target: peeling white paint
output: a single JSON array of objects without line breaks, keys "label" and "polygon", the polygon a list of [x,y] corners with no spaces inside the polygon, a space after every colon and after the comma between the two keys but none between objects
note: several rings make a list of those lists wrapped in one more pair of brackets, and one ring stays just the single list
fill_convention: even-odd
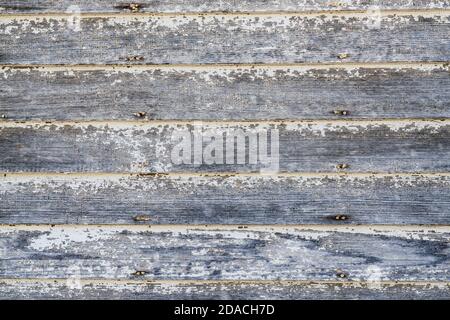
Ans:
[{"label": "peeling white paint", "polygon": [[88,228],[83,230],[81,229],[75,229],[67,228],[69,229],[59,228],[53,228],[49,230],[49,233],[45,233],[36,238],[33,238],[30,244],[30,248],[35,250],[42,251],[52,249],[58,249],[60,250],[74,245],[74,243],[83,243],[83,244],[91,242],[95,243],[99,241],[104,241],[108,239],[117,232],[113,230],[102,230],[99,232],[91,232]]}]

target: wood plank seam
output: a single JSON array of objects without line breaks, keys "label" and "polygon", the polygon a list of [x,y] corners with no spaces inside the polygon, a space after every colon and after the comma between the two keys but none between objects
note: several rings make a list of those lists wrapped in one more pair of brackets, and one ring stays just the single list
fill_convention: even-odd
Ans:
[{"label": "wood plank seam", "polygon": [[[259,284],[276,285],[288,286],[293,285],[304,285],[315,284],[351,286],[357,286],[375,284],[390,286],[395,285],[404,285],[433,286],[446,287],[450,286],[450,281],[408,281],[404,280],[398,281],[381,280],[376,282],[370,281],[361,281],[347,280],[343,281],[317,280],[312,281],[308,280],[223,280],[143,280],[121,279],[79,279],[84,285],[97,283],[102,284],[110,284],[114,285],[121,284],[145,284],[149,285],[156,284],[173,284],[171,285],[197,284],[201,285],[212,284],[224,285],[231,284],[244,284],[255,285]],[[50,283],[58,283],[65,284],[68,280],[64,278],[0,278],[0,284],[3,283],[15,284],[35,282]]]},{"label": "wood plank seam", "polygon": [[269,119],[253,120],[222,120],[218,119],[210,120],[198,120],[194,119],[190,120],[156,120],[152,119],[132,120],[91,120],[87,121],[77,120],[72,121],[62,120],[10,120],[4,119],[0,120],[0,128],[31,128],[34,126],[54,125],[59,127],[70,126],[75,126],[79,127],[86,126],[109,126],[112,128],[116,127],[133,126],[143,127],[148,126],[166,126],[164,125],[175,126],[180,125],[231,126],[245,125],[248,126],[260,124],[278,126],[284,125],[315,126],[327,125],[332,126],[347,126],[352,125],[364,127],[369,126],[380,126],[384,125],[389,126],[415,124],[419,126],[436,125],[440,125],[445,126],[450,124],[450,118],[439,118],[435,119],[425,118],[411,118],[361,119],[339,119],[332,118],[328,119],[323,119],[311,120],[307,119],[293,120],[287,119],[273,120]]},{"label": "wood plank seam", "polygon": [[[82,12],[78,14],[82,18],[104,18],[119,17],[132,20],[136,18],[159,17],[174,17],[178,16],[185,17],[221,17],[219,16],[233,17],[278,16],[313,17],[319,17],[325,15],[331,16],[336,15],[351,17],[369,16],[371,12],[367,10],[326,10],[322,11],[313,11],[305,12],[285,11],[245,12],[182,12],[154,13],[148,12],[124,13],[102,13]],[[0,12],[0,21],[5,20],[23,19],[28,18],[32,19],[51,18],[59,18],[66,19],[71,17],[75,14],[63,12],[53,13],[48,12],[44,13],[9,13],[5,14]],[[396,16],[410,15],[414,16],[419,15],[424,16],[446,14],[450,13],[450,7],[443,9],[418,9],[414,10],[410,9],[380,10],[381,16],[397,15]]]},{"label": "wood plank seam", "polygon": [[437,178],[450,176],[450,172],[400,172],[396,173],[380,172],[290,172],[267,173],[251,172],[163,172],[117,172],[119,171],[111,172],[14,172],[0,171],[0,180],[7,177],[20,179],[23,178],[47,178],[51,177],[58,178],[67,178],[67,179],[88,177],[111,178],[124,178],[133,177],[138,178],[167,177],[221,177],[308,177],[312,178],[337,177],[360,178],[368,178],[409,177]]},{"label": "wood plank seam", "polygon": [[308,62],[302,63],[222,63],[196,64],[69,64],[0,64],[0,73],[10,70],[25,71],[31,70],[54,71],[79,71],[114,70],[126,72],[161,69],[178,70],[205,70],[226,69],[232,70],[248,68],[251,69],[283,69],[304,70],[317,69],[321,70],[334,69],[338,69],[351,70],[359,68],[376,69],[407,69],[430,70],[441,68],[446,70],[450,70],[450,60],[446,61],[397,61],[375,62],[352,62],[348,61],[315,63]]},{"label": "wood plank seam", "polygon": [[158,232],[171,231],[175,232],[198,231],[229,231],[268,232],[272,233],[283,232],[294,232],[313,231],[322,232],[333,231],[354,234],[362,233],[371,235],[375,235],[385,233],[395,233],[400,237],[408,237],[411,233],[415,233],[423,235],[432,234],[436,232],[444,234],[450,233],[450,225],[400,225],[396,224],[388,225],[374,225],[370,224],[362,225],[293,225],[271,224],[262,225],[240,224],[232,224],[228,225],[220,224],[203,224],[199,225],[179,224],[151,225],[143,225],[121,224],[114,225],[102,224],[89,224],[87,225],[73,224],[0,224],[1,231],[11,230],[18,231],[39,231],[44,232],[50,230],[78,230],[82,231],[89,230],[99,230],[110,231],[127,230],[135,232]]},{"label": "wood plank seam", "polygon": [[[397,10],[412,9],[431,9],[448,8],[450,5],[447,0],[439,1],[435,0],[427,1],[419,0],[409,1],[401,0],[389,2],[385,0],[377,1],[374,3],[360,0],[356,1],[334,2],[321,0],[301,1],[285,1],[283,0],[274,2],[256,1],[241,1],[238,7],[234,1],[208,1],[208,3],[204,3],[197,1],[177,1],[176,4],[166,1],[156,3],[148,0],[143,0],[136,2],[125,3],[109,0],[111,1],[104,1],[100,4],[90,1],[80,1],[76,2],[80,11],[93,12],[129,12],[133,13],[144,12],[256,12],[263,12],[267,11],[284,12],[299,11],[306,12],[312,11],[339,10],[362,10],[371,9],[376,4],[378,8]],[[63,1],[57,3],[46,1],[23,1],[19,4],[6,1],[0,1],[0,10],[6,13],[23,12],[59,12],[66,11],[73,2]]]}]

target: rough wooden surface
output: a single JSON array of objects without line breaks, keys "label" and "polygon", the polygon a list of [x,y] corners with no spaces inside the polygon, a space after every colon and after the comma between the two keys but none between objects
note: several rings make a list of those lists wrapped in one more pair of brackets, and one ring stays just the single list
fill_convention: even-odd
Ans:
[{"label": "rough wooden surface", "polygon": [[289,175],[273,176],[246,175],[230,176],[141,176],[115,175],[53,175],[36,176],[8,175],[0,178],[0,224],[30,223],[39,224],[246,224],[325,224],[329,225],[370,224],[406,225],[411,224],[438,225],[450,225],[450,175],[427,176],[369,175],[344,176],[333,175],[303,176]]},{"label": "rough wooden surface", "polygon": [[0,241],[2,245],[0,272],[0,278],[32,278],[133,279],[168,280],[317,280],[333,281],[337,279],[357,281],[375,280],[380,281],[448,281],[449,264],[448,247],[450,232],[448,227],[335,227],[312,227],[254,226],[244,229],[237,226],[214,226],[206,227],[184,226],[162,227],[152,226],[110,226],[41,226],[19,227],[1,226],[0,231]]},{"label": "rough wooden surface", "polygon": [[0,114],[11,120],[135,120],[137,112],[145,112],[148,119],[179,120],[196,120],[225,119],[233,120],[290,119],[371,118],[450,118],[450,79],[448,67],[444,64],[416,64],[372,65],[360,66],[350,65],[325,66],[317,65],[305,67],[299,65],[283,67],[274,66],[190,67],[128,67],[24,68],[0,68]]},{"label": "rough wooden surface", "polygon": [[[220,134],[224,137],[233,136],[236,129],[241,129],[244,134],[258,134],[262,136],[279,132],[279,171],[284,172],[438,172],[448,172],[450,152],[450,126],[447,121],[344,121],[251,123],[247,122],[235,123],[205,123],[148,122],[66,123],[62,122],[48,123],[38,122],[16,123],[7,121],[0,123],[0,170],[7,172],[243,172],[256,171],[270,167],[263,163],[251,164],[246,150],[247,157],[244,164],[237,164],[237,157],[232,164],[226,164],[226,148],[224,148],[224,160],[217,164],[193,164],[193,155],[190,164],[177,164],[171,154],[181,140],[176,134],[190,135],[196,132],[195,136],[204,135],[204,148],[211,143],[210,134]],[[238,154],[244,154],[244,147],[238,147]],[[245,145],[247,149],[250,145],[248,140]],[[207,155],[207,148],[202,155]]]},{"label": "rough wooden surface", "polygon": [[227,14],[223,15],[172,15],[152,16],[138,15],[94,17],[84,16],[78,23],[68,16],[18,17],[2,16],[0,20],[0,64],[173,64],[250,63],[286,63],[351,61],[362,62],[405,61],[448,61],[450,49],[448,38],[450,31],[450,15],[447,11],[431,12],[384,14],[375,19],[365,13],[293,15],[286,14],[246,15]]},{"label": "rough wooden surface", "polygon": [[[78,9],[82,12],[166,12],[170,13],[189,12],[216,12],[220,11],[233,12],[255,12],[278,11],[288,12],[309,11],[332,10],[373,10],[373,8],[388,9],[432,9],[441,8],[445,9],[450,7],[450,2],[447,0],[411,0],[343,0],[339,1],[321,0],[212,0],[205,1],[199,0],[165,0],[161,1],[143,0],[131,2],[116,0],[65,0],[61,1],[49,0],[2,0],[0,3],[0,12],[8,13],[49,12],[68,12],[75,10],[74,6],[78,6]],[[130,6],[130,2],[138,5],[136,6]]]},{"label": "rough wooden surface", "polygon": [[[344,1],[312,0],[183,0],[141,1],[134,4],[109,0],[44,0],[0,1],[0,298],[191,299],[450,299],[450,211],[449,190],[450,124],[449,119],[450,2],[446,0]],[[279,132],[279,167],[266,168],[261,163],[223,164],[177,164],[171,155],[181,132],[201,137],[208,146],[211,134],[226,136],[239,128],[247,135]],[[242,146],[236,157],[257,149]]]},{"label": "rough wooden surface", "polygon": [[289,300],[308,299],[318,300],[329,299],[353,299],[357,300],[374,299],[394,299],[398,300],[423,299],[439,299],[448,300],[450,287],[449,283],[385,283],[333,282],[265,281],[225,281],[183,282],[171,281],[167,282],[147,281],[113,281],[97,280],[79,281],[79,287],[75,287],[70,280],[14,280],[2,279],[0,283],[2,299],[143,299],[213,299],[222,300],[271,299]]}]

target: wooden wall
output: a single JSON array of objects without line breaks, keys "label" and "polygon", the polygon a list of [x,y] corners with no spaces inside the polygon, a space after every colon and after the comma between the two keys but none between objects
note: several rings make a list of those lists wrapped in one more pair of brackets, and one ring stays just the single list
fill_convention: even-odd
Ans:
[{"label": "wooden wall", "polygon": [[[254,299],[450,299],[450,0],[358,0],[352,1],[306,0],[142,0],[138,3],[90,0],[0,0],[0,298],[152,299],[197,298]],[[174,164],[170,156],[173,132],[200,125],[206,130],[277,130],[279,134],[279,171],[264,175],[256,164],[198,165]]]}]

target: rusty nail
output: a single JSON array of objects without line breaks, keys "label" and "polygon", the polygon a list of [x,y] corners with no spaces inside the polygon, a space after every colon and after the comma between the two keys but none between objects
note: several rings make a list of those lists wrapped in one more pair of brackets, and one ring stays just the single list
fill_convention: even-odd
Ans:
[{"label": "rusty nail", "polygon": [[145,112],[139,112],[132,114],[136,117],[142,118],[146,116],[148,114]]},{"label": "rusty nail", "polygon": [[340,278],[347,278],[347,274],[344,272],[340,270],[337,270],[336,272],[336,276]]},{"label": "rusty nail", "polygon": [[346,220],[349,218],[345,215],[336,215],[335,218],[335,220]]},{"label": "rusty nail", "polygon": [[348,169],[350,166],[347,164],[339,164],[335,167],[338,169]]},{"label": "rusty nail", "polygon": [[131,3],[128,5],[128,9],[133,12],[137,12],[140,11],[141,7],[141,4],[133,3]]},{"label": "rusty nail", "polygon": [[337,57],[342,60],[347,58],[350,57],[350,54],[346,53],[342,53],[337,56]]},{"label": "rusty nail", "polygon": [[149,221],[152,219],[147,215],[140,215],[133,217],[133,220],[137,222],[142,222]]},{"label": "rusty nail", "polygon": [[349,115],[350,112],[346,110],[335,110],[332,112],[336,115],[346,116]]},{"label": "rusty nail", "polygon": [[129,61],[143,61],[144,59],[144,57],[142,56],[130,56],[126,57],[126,60]]}]

